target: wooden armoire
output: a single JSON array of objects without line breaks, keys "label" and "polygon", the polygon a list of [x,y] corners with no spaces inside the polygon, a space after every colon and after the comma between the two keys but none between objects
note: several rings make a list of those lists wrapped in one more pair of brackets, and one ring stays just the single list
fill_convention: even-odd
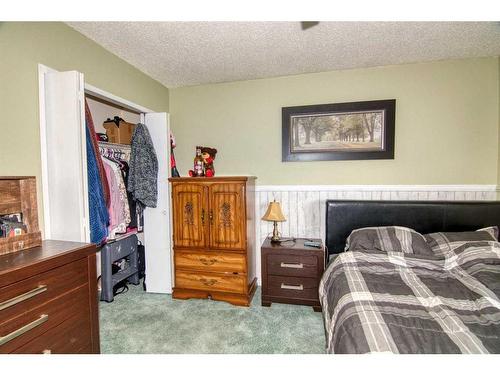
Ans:
[{"label": "wooden armoire", "polygon": [[208,298],[229,302],[235,305],[249,306],[256,288],[254,249],[255,245],[255,222],[254,217],[255,205],[255,177],[243,176],[206,178],[200,177],[191,177],[169,178],[172,185],[174,260],[175,286],[173,290],[173,297],[182,299],[195,298]]}]

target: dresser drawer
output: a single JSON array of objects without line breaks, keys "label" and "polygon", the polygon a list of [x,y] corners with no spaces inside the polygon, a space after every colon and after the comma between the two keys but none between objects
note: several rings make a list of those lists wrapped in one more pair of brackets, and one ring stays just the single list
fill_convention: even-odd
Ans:
[{"label": "dresser drawer", "polygon": [[89,288],[87,283],[79,288],[75,289],[32,309],[9,320],[0,322],[0,353],[8,353],[13,351],[52,329],[71,317],[76,317],[81,320],[88,319],[90,315],[89,306]]},{"label": "dresser drawer", "polygon": [[80,314],[71,317],[55,327],[47,331],[33,340],[13,351],[12,353],[23,354],[53,354],[76,353],[92,353],[91,346],[91,331],[89,314]]},{"label": "dresser drawer", "polygon": [[268,275],[276,275],[302,277],[311,277],[315,278],[319,277],[318,272],[318,257],[314,256],[283,255],[279,254],[269,254],[267,257],[267,271]]},{"label": "dresser drawer", "polygon": [[0,323],[9,320],[20,314],[22,314],[57,297],[66,292],[86,283],[88,278],[87,271],[87,259],[85,258],[56,268],[24,280],[11,284],[0,289]]},{"label": "dresser drawer", "polygon": [[200,252],[183,252],[177,251],[175,254],[175,264],[176,268],[197,271],[207,272],[230,273],[245,274],[246,268],[246,257],[240,254],[230,253]]},{"label": "dresser drawer", "polygon": [[175,288],[181,288],[214,291],[231,292],[238,293],[246,293],[246,276],[226,275],[211,273],[191,272],[187,272],[179,270],[176,270],[175,275]]},{"label": "dresser drawer", "polygon": [[267,295],[273,297],[280,297],[301,299],[316,300],[318,299],[318,280],[313,278],[303,278],[279,276],[268,276],[267,281]]}]

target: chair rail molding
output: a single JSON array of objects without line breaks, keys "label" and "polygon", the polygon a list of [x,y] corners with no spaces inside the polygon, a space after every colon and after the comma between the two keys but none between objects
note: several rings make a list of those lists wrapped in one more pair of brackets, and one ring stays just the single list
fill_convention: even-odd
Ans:
[{"label": "chair rail molding", "polygon": [[325,201],[329,199],[364,200],[448,200],[452,201],[469,200],[497,200],[497,194],[499,190],[497,185],[256,185],[256,195],[255,214],[257,219],[256,232],[257,246],[255,259],[259,285],[260,285],[260,246],[264,240],[272,231],[273,223],[259,220],[264,214],[269,203],[274,200],[280,202],[283,213],[287,221],[278,224],[280,235],[287,237],[321,238],[324,242],[325,234]]}]

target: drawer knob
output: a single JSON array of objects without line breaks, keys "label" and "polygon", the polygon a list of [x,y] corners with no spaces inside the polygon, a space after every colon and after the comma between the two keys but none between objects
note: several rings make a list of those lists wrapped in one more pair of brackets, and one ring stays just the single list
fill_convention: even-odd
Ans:
[{"label": "drawer knob", "polygon": [[302,291],[303,290],[303,286],[302,284],[298,285],[290,285],[282,283],[281,285],[281,289],[296,290],[298,290]]},{"label": "drawer knob", "polygon": [[217,283],[217,280],[215,279],[209,279],[201,278],[200,280],[203,284],[207,286],[211,286]]},{"label": "drawer knob", "polygon": [[205,265],[211,266],[212,265],[216,263],[217,261],[217,259],[212,258],[208,259],[204,258],[200,258],[199,261]]},{"label": "drawer knob", "polygon": [[17,304],[23,301],[31,298],[37,295],[46,291],[48,286],[44,285],[39,285],[39,286],[30,291],[27,292],[18,296],[12,298],[3,302],[0,302],[0,311]]},{"label": "drawer knob", "polygon": [[287,263],[281,262],[281,267],[284,268],[288,268],[301,269],[303,268],[303,264],[301,263]]},{"label": "drawer knob", "polygon": [[43,323],[48,320],[48,315],[44,314],[37,319],[12,332],[4,336],[0,337],[0,346],[1,346],[18,337],[31,330],[35,328]]}]

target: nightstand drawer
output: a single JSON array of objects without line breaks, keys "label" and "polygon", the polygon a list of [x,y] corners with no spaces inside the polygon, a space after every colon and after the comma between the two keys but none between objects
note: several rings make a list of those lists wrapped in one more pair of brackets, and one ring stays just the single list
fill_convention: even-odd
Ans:
[{"label": "nightstand drawer", "polygon": [[313,278],[303,278],[279,276],[268,276],[267,285],[267,294],[272,297],[281,297],[301,299],[316,300],[318,299],[318,280]]},{"label": "nightstand drawer", "polygon": [[267,271],[269,275],[295,276],[296,277],[309,277],[318,278],[318,257],[314,256],[299,256],[275,254],[269,254],[267,257]]}]

